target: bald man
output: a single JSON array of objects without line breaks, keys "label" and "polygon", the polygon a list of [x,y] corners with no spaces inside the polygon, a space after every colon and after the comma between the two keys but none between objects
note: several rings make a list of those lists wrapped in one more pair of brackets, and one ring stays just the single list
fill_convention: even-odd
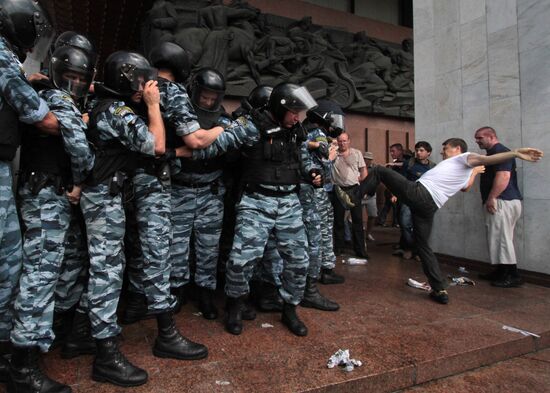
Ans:
[{"label": "bald man", "polygon": [[[515,158],[513,158],[499,164],[487,167],[485,172],[480,177],[480,189],[482,199],[490,261],[495,268],[492,272],[480,275],[480,278],[489,280],[493,286],[505,288],[516,287],[522,285],[522,280],[517,270],[517,260],[513,241],[515,225],[521,214],[522,210],[521,200],[523,199],[518,187]],[[493,128],[486,126],[475,131],[475,140],[479,147],[487,151],[487,156],[510,151],[510,150],[499,142],[496,132]]]}]

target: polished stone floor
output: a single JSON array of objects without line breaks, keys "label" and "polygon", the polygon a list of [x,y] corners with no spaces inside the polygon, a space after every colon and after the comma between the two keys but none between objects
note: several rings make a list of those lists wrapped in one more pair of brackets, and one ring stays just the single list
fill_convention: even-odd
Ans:
[{"label": "polished stone floor", "polygon": [[[222,319],[210,322],[203,319],[192,304],[187,304],[177,318],[178,325],[183,334],[208,346],[210,353],[207,359],[199,361],[180,361],[155,358],[151,352],[156,330],[153,319],[125,327],[121,339],[123,352],[136,364],[148,370],[150,379],[146,385],[128,390],[94,382],[90,378],[92,356],[87,356],[71,360],[61,360],[57,350],[45,356],[46,367],[53,377],[71,385],[75,392],[293,392],[304,391],[327,392],[386,392],[410,388],[430,391],[525,392],[550,391],[550,383],[547,372],[539,376],[539,389],[504,389],[478,368],[508,360],[490,367],[503,366],[496,374],[500,382],[517,367],[527,372],[535,372],[527,363],[539,356],[549,361],[548,351],[539,351],[550,346],[550,289],[526,283],[522,288],[500,289],[478,280],[475,271],[466,275],[477,281],[475,286],[454,286],[449,289],[450,301],[447,306],[431,302],[426,292],[405,285],[408,278],[423,279],[420,263],[391,256],[391,244],[396,238],[396,229],[377,228],[377,243],[369,243],[370,262],[365,266],[350,266],[339,263],[336,270],[346,276],[346,283],[341,285],[320,286],[323,293],[340,303],[342,310],[332,313],[300,308],[298,313],[310,329],[307,337],[295,337],[282,325],[278,314],[258,314],[256,321],[246,321],[242,336],[232,336],[224,331]],[[340,348],[350,350],[352,357],[362,361],[364,365],[350,372],[326,367],[327,359]],[[539,334],[540,338],[526,336],[503,329],[504,324]],[[456,277],[462,275],[456,267],[444,266],[445,272]],[[475,389],[476,383],[483,383],[484,389]],[[475,369],[469,378],[462,373]]]}]

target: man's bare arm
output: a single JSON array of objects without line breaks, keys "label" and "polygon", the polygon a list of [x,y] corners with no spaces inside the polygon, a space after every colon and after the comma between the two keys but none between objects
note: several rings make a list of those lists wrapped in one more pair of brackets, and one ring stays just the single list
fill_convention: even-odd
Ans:
[{"label": "man's bare arm", "polygon": [[497,202],[496,200],[501,193],[505,190],[509,183],[511,175],[511,172],[507,171],[497,171],[489,194],[486,202],[485,203],[485,207],[488,212],[494,214],[497,210]]},{"label": "man's bare arm", "polygon": [[474,184],[476,176],[481,173],[484,173],[485,171],[485,167],[483,166],[476,166],[473,170],[468,182],[468,183],[465,188],[461,189],[462,192],[468,192]]},{"label": "man's bare arm", "polygon": [[359,168],[359,182],[363,181],[366,177],[367,177],[368,173],[367,167],[363,167]]},{"label": "man's bare arm", "polygon": [[474,166],[485,165],[485,166],[498,164],[506,161],[513,158],[518,158],[526,161],[535,162],[539,161],[543,156],[543,151],[538,149],[532,148],[520,148],[507,152],[499,153],[489,156],[481,155],[474,153],[468,154],[467,161],[470,166]]},{"label": "man's bare arm", "polygon": [[40,131],[46,134],[53,135],[60,135],[58,118],[57,120],[56,116],[52,112],[48,112],[46,116],[40,121],[34,124]]},{"label": "man's bare arm", "polygon": [[200,129],[190,134],[182,136],[185,145],[192,149],[202,149],[207,147],[211,145],[216,139],[224,130],[222,126],[217,126],[209,130]]}]

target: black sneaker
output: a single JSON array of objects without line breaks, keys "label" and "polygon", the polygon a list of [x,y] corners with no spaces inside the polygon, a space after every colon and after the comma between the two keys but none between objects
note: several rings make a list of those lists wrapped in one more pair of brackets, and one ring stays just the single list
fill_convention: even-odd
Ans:
[{"label": "black sneaker", "polygon": [[441,304],[447,304],[449,300],[448,294],[446,290],[440,290],[438,291],[432,290],[429,295],[435,301]]},{"label": "black sneaker", "polygon": [[523,283],[522,277],[518,276],[507,275],[506,277],[492,281],[491,284],[493,286],[503,288],[509,288],[520,287]]}]

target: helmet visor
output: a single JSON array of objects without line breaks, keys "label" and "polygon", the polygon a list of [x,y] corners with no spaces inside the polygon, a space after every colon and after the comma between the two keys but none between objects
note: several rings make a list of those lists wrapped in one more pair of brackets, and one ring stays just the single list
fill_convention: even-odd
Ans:
[{"label": "helmet visor", "polygon": [[344,116],[339,114],[331,114],[332,122],[331,126],[335,129],[341,131],[345,129],[344,120]]},{"label": "helmet visor", "polygon": [[36,12],[33,16],[33,21],[36,33],[36,38],[34,44],[27,57],[28,57],[37,62],[41,62],[45,59],[49,52],[52,43],[54,38],[54,31],[43,14]]},{"label": "helmet visor", "polygon": [[211,112],[219,112],[224,96],[224,92],[217,91],[198,86],[193,90],[191,98],[194,104],[203,110]]},{"label": "helmet visor", "polygon": [[88,75],[83,74],[73,71],[66,71],[60,77],[56,84],[58,88],[67,92],[73,97],[80,98],[84,96],[88,93],[89,87],[91,83],[93,75],[88,74]]},{"label": "helmet visor", "polygon": [[308,110],[312,109],[317,106],[317,102],[315,100],[308,91],[306,87],[302,86],[297,89],[293,90],[292,93],[293,102],[289,103],[288,102],[288,106],[282,101],[283,106],[287,107],[287,109],[294,110]]},{"label": "helmet visor", "polygon": [[130,83],[130,87],[133,91],[137,92],[143,90],[146,83],[151,80],[156,80],[158,76],[158,70],[154,68],[137,68],[131,64],[124,64],[121,69],[121,71],[124,76]]}]

